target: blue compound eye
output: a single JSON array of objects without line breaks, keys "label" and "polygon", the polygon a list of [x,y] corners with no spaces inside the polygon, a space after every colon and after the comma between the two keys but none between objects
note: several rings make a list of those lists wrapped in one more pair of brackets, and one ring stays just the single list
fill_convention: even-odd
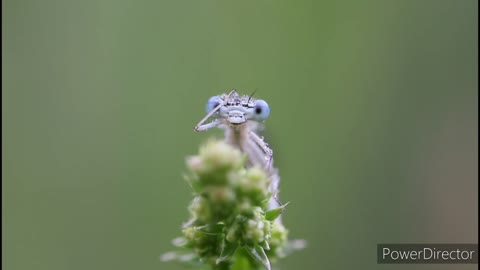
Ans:
[{"label": "blue compound eye", "polygon": [[213,96],[207,101],[206,106],[206,112],[209,113],[211,111],[223,102],[223,100],[218,96]]},{"label": "blue compound eye", "polygon": [[254,113],[256,120],[261,121],[265,120],[268,118],[270,111],[270,109],[267,103],[263,100],[258,100],[255,102]]}]

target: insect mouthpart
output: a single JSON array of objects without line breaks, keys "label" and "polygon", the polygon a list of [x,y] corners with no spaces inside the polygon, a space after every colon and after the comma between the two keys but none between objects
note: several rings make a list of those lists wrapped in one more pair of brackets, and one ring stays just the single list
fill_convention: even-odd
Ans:
[{"label": "insect mouthpart", "polygon": [[228,119],[229,123],[236,125],[241,124],[246,122],[245,113],[241,111],[232,111],[228,113],[227,121]]}]

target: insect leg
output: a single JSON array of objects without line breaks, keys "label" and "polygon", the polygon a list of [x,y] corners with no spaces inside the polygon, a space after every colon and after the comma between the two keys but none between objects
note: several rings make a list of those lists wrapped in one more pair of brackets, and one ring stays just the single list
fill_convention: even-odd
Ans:
[{"label": "insect leg", "polygon": [[273,152],[266,142],[255,133],[252,131],[250,131],[249,134],[252,139],[264,152],[265,153],[266,167],[269,170],[271,170],[273,162]]},{"label": "insect leg", "polygon": [[263,167],[266,165],[265,162],[265,155],[261,148],[255,142],[250,136],[248,136],[245,141],[242,145],[243,150],[248,153],[249,159],[253,166],[254,165],[258,165],[259,167]]},{"label": "insect leg", "polygon": [[195,131],[199,132],[200,131],[204,131],[214,127],[216,127],[221,124],[221,121],[217,120],[214,121],[207,124],[200,124],[195,127]]}]

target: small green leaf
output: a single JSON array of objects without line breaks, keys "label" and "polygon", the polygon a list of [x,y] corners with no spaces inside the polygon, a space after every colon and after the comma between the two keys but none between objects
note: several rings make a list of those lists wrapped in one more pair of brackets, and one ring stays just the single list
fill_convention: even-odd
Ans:
[{"label": "small green leaf", "polygon": [[206,234],[214,235],[222,233],[223,229],[225,225],[222,223],[218,223],[216,224],[209,224],[201,226],[195,227],[195,231],[196,230],[200,231]]},{"label": "small green leaf", "polygon": [[263,200],[259,203],[262,205],[263,206],[267,205],[270,199],[271,198],[267,198]]},{"label": "small green leaf", "polygon": [[262,244],[262,246],[264,249],[265,250],[270,250],[270,247],[268,241],[264,241]]},{"label": "small green leaf", "polygon": [[257,244],[253,245],[255,246],[244,246],[245,249],[250,256],[259,262],[263,265],[269,270],[271,270],[271,266],[268,258],[263,248]]},{"label": "small green leaf", "polygon": [[277,208],[270,210],[266,212],[265,217],[267,220],[272,221],[274,220],[282,213],[285,208],[289,203],[287,203]]},{"label": "small green leaf", "polygon": [[187,173],[189,174],[184,173],[183,176],[184,179],[197,195],[202,190],[202,186],[201,185],[196,178],[198,178],[198,176],[196,176],[192,173]]},{"label": "small green leaf", "polygon": [[226,260],[230,259],[235,252],[239,244],[230,242],[224,240],[223,243],[222,251],[220,257],[217,258],[216,263],[217,264],[218,264]]},{"label": "small green leaf", "polygon": [[241,252],[237,252],[235,256],[234,262],[230,270],[240,270],[253,269],[253,267],[252,267],[249,259],[247,254],[241,249],[239,249],[237,250]]},{"label": "small green leaf", "polygon": [[202,191],[203,186],[197,181],[192,181],[191,180],[190,185],[194,192],[198,194],[199,193]]}]

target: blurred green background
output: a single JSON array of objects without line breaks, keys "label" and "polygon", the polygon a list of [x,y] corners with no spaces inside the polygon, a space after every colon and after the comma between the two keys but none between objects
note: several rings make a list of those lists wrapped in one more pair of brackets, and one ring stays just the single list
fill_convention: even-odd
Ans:
[{"label": "blurred green background", "polygon": [[2,188],[2,266],[7,270],[122,269],[184,269],[176,264],[159,262],[159,255],[172,249],[170,240],[180,235],[180,225],[187,220],[191,190],[182,177],[185,157],[197,152],[199,145],[211,136],[222,137],[221,131],[194,133],[192,128],[204,115],[204,104],[209,97],[235,88],[246,95],[257,89],[256,97],[269,101],[272,113],[266,124],[266,135],[275,153],[275,165],[280,168],[282,200],[291,202],[283,218],[291,237],[308,240],[308,248],[283,260],[279,269],[475,269],[476,265],[376,265],[376,243],[476,243],[478,238],[478,159],[477,0],[277,1],[112,1],[8,0],[2,2],[2,75],[3,79]]}]

